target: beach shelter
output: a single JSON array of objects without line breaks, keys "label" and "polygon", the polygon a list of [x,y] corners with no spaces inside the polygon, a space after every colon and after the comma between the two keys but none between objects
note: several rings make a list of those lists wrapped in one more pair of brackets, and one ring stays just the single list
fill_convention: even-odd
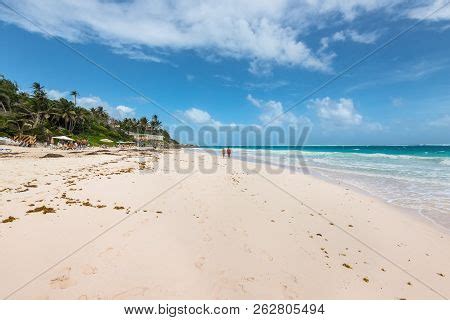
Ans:
[{"label": "beach shelter", "polygon": [[66,142],[73,142],[74,140],[66,136],[56,136],[51,138],[51,144],[55,144],[55,140],[58,140],[63,142],[63,144]]},{"label": "beach shelter", "polygon": [[107,143],[113,143],[115,142],[109,139],[101,139],[100,142]]},{"label": "beach shelter", "polygon": [[55,136],[57,137],[52,137],[52,140],[56,140],[69,141],[74,141],[74,140],[66,136]]}]

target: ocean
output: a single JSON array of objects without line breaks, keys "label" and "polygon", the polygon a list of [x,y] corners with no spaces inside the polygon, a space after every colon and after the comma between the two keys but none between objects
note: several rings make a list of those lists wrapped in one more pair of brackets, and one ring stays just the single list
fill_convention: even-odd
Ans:
[{"label": "ocean", "polygon": [[[313,174],[357,188],[382,199],[387,202],[413,211],[450,230],[450,145],[424,145],[422,146],[305,146],[301,148],[297,147],[276,146],[270,147],[233,147],[233,156],[248,161],[259,161],[284,166],[289,166],[296,170],[302,170],[298,158],[303,158],[309,171]],[[206,147],[218,151],[223,147]]]}]

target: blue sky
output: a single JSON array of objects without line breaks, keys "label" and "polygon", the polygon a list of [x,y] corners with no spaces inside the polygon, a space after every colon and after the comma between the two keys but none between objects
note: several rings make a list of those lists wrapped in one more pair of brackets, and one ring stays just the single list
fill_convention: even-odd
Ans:
[{"label": "blue sky", "polygon": [[[51,1],[3,1],[21,15],[0,4],[0,74],[17,81],[22,90],[29,90],[32,82],[37,81],[45,86],[51,97],[60,97],[75,89],[80,93],[79,103],[86,107],[104,105],[114,117],[159,115],[167,128],[171,129],[178,124],[177,118],[198,128],[203,125],[263,125],[270,121],[276,126],[312,127],[307,144],[433,144],[450,143],[450,5],[429,16],[432,12],[444,6],[447,1],[377,1],[373,0],[323,1],[231,1],[219,4],[215,1]],[[291,110],[286,111],[309,93],[359,59],[424,17],[424,22],[375,54],[369,59]],[[167,114],[60,43],[55,36],[162,106]]]}]

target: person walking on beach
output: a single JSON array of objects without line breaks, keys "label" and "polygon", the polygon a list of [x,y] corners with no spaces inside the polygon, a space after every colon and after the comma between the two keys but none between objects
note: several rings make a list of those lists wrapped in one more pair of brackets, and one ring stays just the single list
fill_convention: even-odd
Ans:
[{"label": "person walking on beach", "polygon": [[226,154],[225,148],[222,148],[222,153],[223,159],[225,156],[225,152]]},{"label": "person walking on beach", "polygon": [[231,150],[229,146],[226,151],[227,153],[228,158],[232,157],[231,156]]}]

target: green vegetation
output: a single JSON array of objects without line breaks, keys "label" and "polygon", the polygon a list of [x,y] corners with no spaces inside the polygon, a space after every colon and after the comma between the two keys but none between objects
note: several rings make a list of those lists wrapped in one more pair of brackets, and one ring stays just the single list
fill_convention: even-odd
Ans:
[{"label": "green vegetation", "polygon": [[149,120],[145,117],[138,119],[126,118],[122,120],[118,120],[111,117],[102,106],[87,109],[77,105],[78,92],[73,90],[70,94],[73,98],[73,102],[63,98],[56,100],[49,99],[43,86],[36,82],[32,84],[32,94],[20,91],[16,83],[0,75],[0,136],[35,135],[38,141],[44,142],[49,141],[52,136],[65,135],[78,140],[86,139],[92,145],[99,145],[101,139],[132,141],[132,137],[127,132],[136,132],[163,135],[165,143],[179,144],[171,139],[169,134],[163,127],[156,114]]}]

